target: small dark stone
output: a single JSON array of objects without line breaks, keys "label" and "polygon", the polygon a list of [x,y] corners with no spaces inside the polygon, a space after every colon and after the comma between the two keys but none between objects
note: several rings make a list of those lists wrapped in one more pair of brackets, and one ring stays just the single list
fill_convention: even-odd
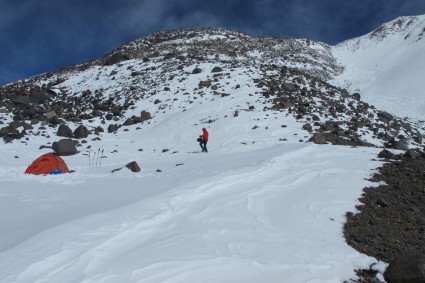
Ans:
[{"label": "small dark stone", "polygon": [[136,161],[134,161],[129,163],[126,165],[126,169],[127,168],[133,172],[140,172],[141,170],[141,168],[139,166]]},{"label": "small dark stone", "polygon": [[218,72],[222,72],[222,68],[221,68],[217,66],[213,68],[211,72],[214,73]]}]

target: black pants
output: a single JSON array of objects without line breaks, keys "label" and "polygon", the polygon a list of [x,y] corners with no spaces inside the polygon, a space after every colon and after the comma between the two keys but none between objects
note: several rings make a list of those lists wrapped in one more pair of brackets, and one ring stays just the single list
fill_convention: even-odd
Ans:
[{"label": "black pants", "polygon": [[207,141],[203,140],[201,141],[200,142],[200,146],[202,150],[202,152],[208,152],[207,147]]}]

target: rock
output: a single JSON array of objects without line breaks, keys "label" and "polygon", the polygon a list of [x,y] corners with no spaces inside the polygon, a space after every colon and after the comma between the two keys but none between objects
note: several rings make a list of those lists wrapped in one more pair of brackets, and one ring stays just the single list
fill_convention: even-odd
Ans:
[{"label": "rock", "polygon": [[52,149],[52,146],[42,145],[38,148],[41,150],[42,149]]},{"label": "rock", "polygon": [[217,66],[213,68],[211,72],[213,73],[222,72],[222,68],[221,68]]},{"label": "rock", "polygon": [[310,132],[311,130],[312,132],[312,127],[310,123],[307,123],[303,125],[303,129]]},{"label": "rock", "polygon": [[401,140],[397,141],[394,139],[384,143],[384,146],[387,148],[389,148],[401,150],[407,150],[409,149],[407,145],[405,140]]},{"label": "rock", "polygon": [[[141,169],[137,163],[138,162],[133,161],[133,162],[128,163],[125,167],[128,168],[130,171],[135,172],[140,172],[141,170]],[[116,172],[120,170],[124,167],[120,167],[122,168],[118,168],[111,171],[111,173],[112,173]]]},{"label": "rock", "polygon": [[412,159],[417,159],[421,157],[421,153],[419,151],[411,149],[409,149],[405,152],[404,157],[406,157]]},{"label": "rock", "polygon": [[117,131],[118,129],[118,125],[114,124],[110,124],[108,127],[108,133],[112,133]]},{"label": "rock", "polygon": [[140,119],[141,117],[141,122],[145,122],[144,121],[152,119],[150,112],[149,112],[145,110],[143,110],[142,112],[141,110]]},{"label": "rock", "polygon": [[379,119],[384,122],[389,123],[394,117],[390,114],[384,111],[383,112],[379,112],[378,115]]},{"label": "rock", "polygon": [[47,119],[48,122],[53,125],[58,125],[62,123],[63,121],[56,116],[52,116],[54,117]]},{"label": "rock", "polygon": [[319,133],[316,133],[312,136],[311,141],[313,141],[313,143],[318,144],[325,144],[326,142],[326,138],[323,134]]},{"label": "rock", "polygon": [[54,91],[50,90],[44,91],[46,90],[32,89],[31,88],[29,98],[30,96],[31,103],[36,104],[41,104],[52,97],[52,95],[56,95]]},{"label": "rock", "polygon": [[47,120],[53,119],[52,118],[57,116],[56,112],[54,111],[50,111],[46,113],[45,112],[45,116]]},{"label": "rock", "polygon": [[126,165],[126,169],[127,168],[133,172],[140,172],[141,170],[141,168],[139,166],[136,161],[134,161],[129,163]]},{"label": "rock", "polygon": [[203,88],[204,87],[208,88],[211,86],[212,82],[209,80],[205,81],[200,81],[198,85],[199,88]]},{"label": "rock", "polygon": [[356,101],[360,101],[361,97],[362,96],[358,93],[353,93],[352,95],[353,99],[358,100]]},{"label": "rock", "polygon": [[18,139],[22,138],[22,134],[16,129],[9,126],[8,127],[4,127],[0,129],[0,137],[4,137],[3,138],[6,143],[8,143],[14,140],[14,139]]},{"label": "rock", "polygon": [[130,118],[128,118],[123,124],[123,126],[129,126],[134,124],[133,120]]},{"label": "rock", "polygon": [[121,110],[117,107],[115,106],[110,108],[112,109],[110,110],[114,117],[115,116],[121,116]]},{"label": "rock", "polygon": [[10,128],[17,129],[20,127],[24,126],[25,123],[21,121],[12,121],[14,122],[10,122],[9,125]]},{"label": "rock", "polygon": [[80,125],[75,129],[73,133],[73,137],[77,139],[87,138],[90,133],[88,129],[83,125]]},{"label": "rock", "polygon": [[127,60],[131,59],[130,58],[129,56],[121,52],[117,52],[119,53],[112,54],[105,58],[104,65],[108,65],[107,66],[119,63],[120,62]]},{"label": "rock", "polygon": [[95,134],[98,135],[99,135],[99,134],[104,132],[104,129],[100,126],[99,126],[95,128]]},{"label": "rock", "polygon": [[290,83],[284,83],[282,87],[285,90],[289,92],[291,92],[295,90],[296,88],[296,86],[294,84]]},{"label": "rock", "polygon": [[12,101],[12,102],[16,104],[18,104],[29,105],[31,101],[31,100],[29,96],[19,96],[10,100]]},{"label": "rock", "polygon": [[196,69],[193,69],[192,74],[198,74],[202,72],[202,69],[198,68],[194,68]]},{"label": "rock", "polygon": [[390,159],[396,159],[396,158],[395,154],[394,154],[388,150],[385,149],[381,151],[378,155],[379,158]]},{"label": "rock", "polygon": [[416,254],[409,254],[405,255],[402,255],[391,261],[390,261],[389,265],[384,273],[385,280],[389,283],[421,283],[425,282],[425,256]]},{"label": "rock", "polygon": [[52,147],[52,148],[58,155],[63,156],[67,156],[76,154],[78,152],[76,146],[77,142],[72,140],[73,139],[62,139],[57,142],[53,142]]},{"label": "rock", "polygon": [[57,135],[59,136],[71,138],[73,136],[72,131],[66,124],[60,124],[58,128],[58,130]]}]

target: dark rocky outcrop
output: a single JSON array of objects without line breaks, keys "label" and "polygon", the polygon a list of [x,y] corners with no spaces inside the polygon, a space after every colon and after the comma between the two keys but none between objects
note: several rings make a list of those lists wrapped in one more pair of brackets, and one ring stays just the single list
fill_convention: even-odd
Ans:
[{"label": "dark rocky outcrop", "polygon": [[[379,173],[375,174],[370,180],[385,183],[377,187],[369,187],[364,189],[364,193],[360,199],[361,204],[357,206],[359,213],[347,213],[347,221],[344,227],[344,234],[347,241],[350,245],[360,252],[374,257],[380,260],[391,264],[386,273],[386,277],[391,280],[387,282],[425,282],[423,281],[408,281],[408,278],[417,278],[418,263],[424,264],[425,246],[425,198],[424,186],[425,182],[425,158],[411,159],[401,155],[400,159],[385,164],[379,168]],[[375,282],[370,278],[361,282]],[[401,278],[402,275],[406,281],[391,278]]]},{"label": "dark rocky outcrop", "polygon": [[107,65],[107,66],[116,64],[123,61],[128,60],[130,59],[129,55],[125,54],[122,52],[118,52],[107,56],[104,60],[104,64]]}]

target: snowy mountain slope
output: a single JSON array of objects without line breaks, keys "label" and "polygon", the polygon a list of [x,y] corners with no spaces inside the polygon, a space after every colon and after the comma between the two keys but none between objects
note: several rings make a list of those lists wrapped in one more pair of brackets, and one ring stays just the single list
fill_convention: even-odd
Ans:
[{"label": "snowy mountain slope", "polygon": [[383,25],[374,31],[364,36],[346,41],[337,45],[332,48],[332,53],[341,65],[345,67],[345,71],[331,82],[354,92],[360,92],[364,100],[389,112],[399,116],[425,120],[425,92],[422,81],[425,75],[425,15],[421,16],[401,17]]},{"label": "snowy mountain slope", "polygon": [[[219,121],[216,128],[211,129],[210,154],[191,153],[198,150],[196,143],[178,143],[173,146],[175,153],[162,151],[156,140],[144,140],[145,136],[151,137],[161,130],[155,127],[144,130],[123,132],[118,140],[109,134],[92,146],[106,149],[107,157],[99,167],[90,167],[86,156],[81,154],[63,158],[76,173],[57,176],[26,176],[22,174],[25,166],[41,152],[16,143],[4,145],[1,153],[5,161],[1,167],[1,224],[3,228],[0,258],[0,282],[228,282],[232,280],[281,282],[283,278],[291,282],[314,280],[318,282],[336,282],[355,277],[353,270],[362,267],[366,268],[376,261],[355,251],[344,242],[341,230],[346,210],[353,210],[363,187],[371,184],[365,179],[380,162],[372,161],[379,149],[367,148],[361,149],[290,142],[278,144],[261,132],[241,127],[227,121]],[[139,175],[124,170],[111,174],[111,170],[134,159],[143,167]],[[162,136],[178,134],[172,127],[162,127]],[[279,134],[286,136],[284,131],[296,127],[296,121],[288,121],[288,126]],[[229,131],[234,136],[227,140]],[[270,130],[278,131],[277,125]],[[40,143],[45,139],[38,137]]]},{"label": "snowy mountain slope", "polygon": [[[329,83],[329,79],[342,72],[329,46],[303,39],[287,39],[253,38],[244,34],[218,29],[189,29],[159,32],[129,43],[94,61],[44,74],[0,88],[0,132],[6,142],[0,148],[3,162],[0,166],[0,225],[5,228],[0,241],[0,282],[228,282],[233,281],[260,282],[342,282],[356,277],[354,269],[369,267],[373,263],[382,272],[385,264],[357,252],[346,244],[342,232],[346,211],[354,211],[363,187],[374,185],[366,180],[382,162],[375,159],[383,147],[394,149],[421,148],[425,129],[419,124],[406,121],[365,103],[356,95]],[[66,137],[58,135],[61,125],[74,129],[84,125],[90,132],[87,137],[66,136],[78,141],[78,154],[63,158],[76,173],[54,176],[31,176],[22,174],[27,166],[41,154],[50,151],[44,147]],[[196,140],[203,126],[210,132],[209,154],[201,153]],[[143,168],[139,174],[125,169],[111,173],[134,160]]]}]

